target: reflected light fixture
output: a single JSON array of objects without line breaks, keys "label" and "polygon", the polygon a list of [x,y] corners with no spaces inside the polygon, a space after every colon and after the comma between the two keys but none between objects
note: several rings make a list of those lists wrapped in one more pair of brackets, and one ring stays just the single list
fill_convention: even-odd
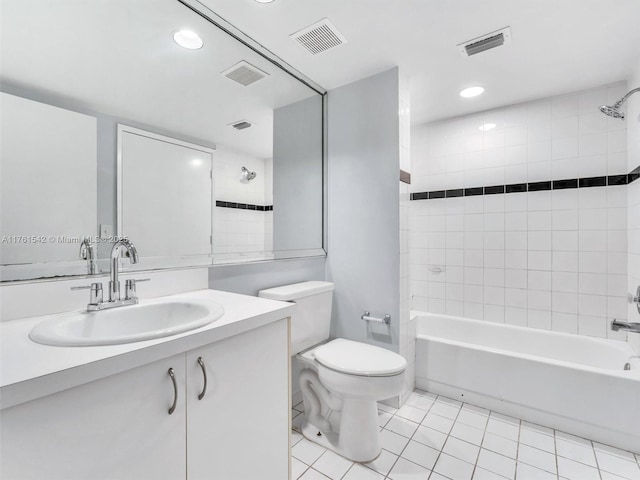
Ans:
[{"label": "reflected light fixture", "polygon": [[196,167],[198,167],[202,165],[202,160],[198,158],[194,158],[189,162],[191,166]]},{"label": "reflected light fixture", "polygon": [[479,130],[484,131],[488,131],[493,129],[496,128],[497,125],[494,123],[485,123],[479,127]]},{"label": "reflected light fixture", "polygon": [[465,98],[469,98],[474,97],[480,95],[484,92],[484,88],[480,86],[474,86],[463,89],[460,93],[459,93],[461,97]]},{"label": "reflected light fixture", "polygon": [[190,30],[181,30],[174,33],[173,38],[176,43],[184,48],[194,50],[202,48],[204,43],[200,36],[194,32]]}]

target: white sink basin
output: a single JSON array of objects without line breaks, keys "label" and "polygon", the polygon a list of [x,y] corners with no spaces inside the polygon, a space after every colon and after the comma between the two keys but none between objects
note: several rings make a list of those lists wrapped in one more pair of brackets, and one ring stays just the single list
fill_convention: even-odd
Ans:
[{"label": "white sink basin", "polygon": [[169,336],[195,329],[208,324],[220,318],[224,312],[224,308],[219,304],[211,302],[179,301],[162,302],[134,305],[93,312],[76,312],[54,316],[43,321],[34,327],[29,334],[30,339],[41,344],[56,346],[90,346],[123,344]]}]

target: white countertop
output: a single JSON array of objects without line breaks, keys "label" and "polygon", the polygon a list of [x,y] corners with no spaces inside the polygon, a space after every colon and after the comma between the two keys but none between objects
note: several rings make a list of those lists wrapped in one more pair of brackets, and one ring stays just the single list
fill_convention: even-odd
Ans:
[{"label": "white countertop", "polygon": [[0,323],[0,407],[4,409],[27,401],[70,388],[215,342],[268,324],[292,315],[295,304],[213,290],[201,290],[187,293],[140,301],[141,305],[169,300],[192,300],[218,302],[226,310],[221,318],[206,326],[176,335],[146,341],[110,346],[57,347],[38,344],[29,339],[28,333],[35,325],[51,316],[34,317]]}]

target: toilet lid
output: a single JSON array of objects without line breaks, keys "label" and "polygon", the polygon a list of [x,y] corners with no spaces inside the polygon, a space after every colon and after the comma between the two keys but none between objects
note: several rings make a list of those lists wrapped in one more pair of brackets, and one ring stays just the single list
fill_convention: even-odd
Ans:
[{"label": "toilet lid", "polygon": [[401,373],[405,370],[407,363],[403,357],[391,351],[375,346],[344,339],[336,339],[317,348],[314,353],[316,361],[326,367],[344,373],[365,376],[391,376]]}]

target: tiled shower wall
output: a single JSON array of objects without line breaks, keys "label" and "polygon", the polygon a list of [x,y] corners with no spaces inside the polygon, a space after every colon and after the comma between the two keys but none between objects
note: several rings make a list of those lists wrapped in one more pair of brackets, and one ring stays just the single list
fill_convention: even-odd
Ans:
[{"label": "tiled shower wall", "polygon": [[[400,305],[399,352],[408,362],[405,388],[401,394],[400,405],[404,402],[415,388],[415,346],[416,332],[415,320],[411,320],[410,275],[409,257],[410,253],[410,189],[408,184],[401,181],[399,187],[399,197],[400,253]],[[400,170],[409,173],[411,169],[410,142],[410,92],[408,79],[400,74],[399,89],[399,103],[400,107],[399,128],[400,159],[399,166]]]},{"label": "tiled shower wall", "polygon": [[[272,205],[272,184],[271,161],[257,158],[223,149],[217,149],[214,156],[214,192],[216,201],[229,202],[261,206]],[[232,208],[216,206],[214,213],[214,253],[219,255],[240,253],[249,256],[256,255],[272,248],[272,212],[248,209]],[[240,183],[242,166],[256,173],[256,177],[248,183]]]},{"label": "tiled shower wall", "polygon": [[[594,89],[517,105],[422,126],[412,130],[412,192],[437,192],[450,190],[452,197],[411,201],[411,285],[414,309],[578,334],[625,339],[627,335],[610,332],[607,319],[627,317],[627,185],[594,186],[602,183],[602,179],[577,180],[628,174],[626,123],[605,116],[598,111],[598,105],[613,103],[626,92],[626,84],[620,83]],[[490,193],[523,190],[523,184],[570,180],[553,185],[525,186],[522,193]],[[483,131],[480,127],[490,123],[497,124],[493,130]],[[616,183],[621,177],[611,177],[610,183]],[[563,188],[576,184],[583,188]],[[496,187],[481,191],[477,187]],[[518,185],[507,190],[504,185]]]},{"label": "tiled shower wall", "polygon": [[[637,288],[640,284],[640,179],[628,185],[628,291],[635,293]],[[630,171],[640,165],[640,93],[636,93],[629,98],[626,117],[628,141],[628,167]],[[629,90],[640,87],[640,64],[638,64],[628,84]],[[635,304],[631,303],[628,306],[628,321],[633,322],[640,322],[640,315]],[[640,334],[631,333],[628,340],[640,355]]]}]

